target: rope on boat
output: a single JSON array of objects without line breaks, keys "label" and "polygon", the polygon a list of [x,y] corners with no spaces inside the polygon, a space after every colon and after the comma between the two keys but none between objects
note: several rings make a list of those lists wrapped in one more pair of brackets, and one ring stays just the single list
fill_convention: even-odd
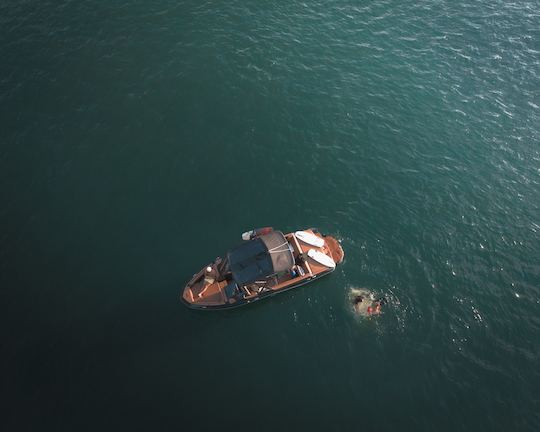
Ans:
[{"label": "rope on boat", "polygon": [[[287,240],[285,243],[279,245],[268,250],[269,253],[278,253],[287,251],[285,249],[281,250],[277,250],[277,249],[286,245],[288,245],[288,244]],[[287,250],[290,250],[288,247]]]}]

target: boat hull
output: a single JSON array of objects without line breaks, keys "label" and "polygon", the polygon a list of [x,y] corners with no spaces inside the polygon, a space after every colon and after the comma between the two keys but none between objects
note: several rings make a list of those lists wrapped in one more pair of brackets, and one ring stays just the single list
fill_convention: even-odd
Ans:
[{"label": "boat hull", "polygon": [[[343,261],[344,253],[339,243],[334,237],[322,235],[316,229],[309,229],[302,232],[309,234],[307,239],[305,235],[296,237],[296,233],[280,234],[283,243],[266,251],[269,256],[275,257],[274,252],[284,253],[283,248],[289,250],[290,264],[281,267],[281,271],[270,273],[265,273],[252,279],[242,279],[243,273],[236,274],[232,262],[218,258],[214,263],[210,263],[192,277],[185,287],[180,297],[183,304],[192,309],[199,310],[216,310],[231,309],[247,305],[275,295],[310,283],[334,271],[336,265]],[[311,240],[316,235],[320,240],[321,247],[316,247]],[[243,243],[242,251],[249,250],[251,243]],[[321,255],[326,255],[327,260],[321,260]],[[240,271],[244,269],[242,260]],[[252,238],[250,242],[258,241]]]},{"label": "boat hull", "polygon": [[246,299],[242,301],[239,301],[233,304],[226,303],[221,305],[203,305],[187,302],[181,295],[181,302],[190,309],[199,310],[204,310],[208,311],[217,310],[233,309],[248,305],[259,301],[265,299],[273,297],[279,294],[308,284],[314,282],[322,277],[331,273],[336,269],[334,268],[324,273],[318,274],[303,281],[277,291],[265,293],[251,299]]}]

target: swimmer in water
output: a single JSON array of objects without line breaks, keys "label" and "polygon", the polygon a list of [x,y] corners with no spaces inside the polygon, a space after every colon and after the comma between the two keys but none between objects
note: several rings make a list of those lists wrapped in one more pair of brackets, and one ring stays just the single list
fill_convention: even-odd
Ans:
[{"label": "swimmer in water", "polygon": [[387,303],[387,300],[383,297],[382,297],[376,301],[370,306],[367,309],[368,316],[369,315],[377,315],[381,313],[381,307]]},{"label": "swimmer in water", "polygon": [[352,293],[355,295],[351,298],[354,308],[355,312],[360,315],[366,316],[377,315],[381,313],[381,307],[386,304],[387,304],[387,300],[383,297],[376,300],[372,293],[355,290]]},{"label": "swimmer in water", "polygon": [[363,303],[364,299],[365,298],[361,295],[358,295],[354,297],[353,302],[355,308],[358,312],[358,310],[360,307],[361,303]]}]

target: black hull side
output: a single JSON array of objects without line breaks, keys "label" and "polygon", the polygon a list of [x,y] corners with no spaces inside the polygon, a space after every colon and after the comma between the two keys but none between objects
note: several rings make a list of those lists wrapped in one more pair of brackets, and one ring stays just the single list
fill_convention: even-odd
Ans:
[{"label": "black hull side", "polygon": [[222,310],[239,308],[239,307],[254,303],[263,299],[269,298],[279,294],[299,287],[315,281],[322,277],[331,273],[335,270],[335,268],[327,271],[314,276],[299,283],[286,288],[273,292],[266,292],[261,295],[248,300],[237,301],[233,304],[227,304],[215,306],[201,306],[187,302],[181,295],[180,299],[183,304],[189,308],[195,310],[202,310],[206,311],[215,310]]}]

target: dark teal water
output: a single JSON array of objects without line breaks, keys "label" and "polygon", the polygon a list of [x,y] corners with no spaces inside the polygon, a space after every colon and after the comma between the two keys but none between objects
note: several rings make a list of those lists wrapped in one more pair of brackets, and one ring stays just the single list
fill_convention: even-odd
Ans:
[{"label": "dark teal water", "polygon": [[[0,5],[0,277],[2,303],[2,430],[363,430],[534,431],[540,428],[540,18],[538,1],[370,1],[256,2],[24,1],[4,0]],[[285,230],[314,226],[341,239],[347,260],[336,272],[318,282],[249,307],[223,313],[196,313],[177,301],[183,284],[203,265],[238,242],[242,231],[267,224]],[[349,290],[362,287],[389,298],[390,304],[378,319],[362,320],[354,316],[348,301]]]}]

